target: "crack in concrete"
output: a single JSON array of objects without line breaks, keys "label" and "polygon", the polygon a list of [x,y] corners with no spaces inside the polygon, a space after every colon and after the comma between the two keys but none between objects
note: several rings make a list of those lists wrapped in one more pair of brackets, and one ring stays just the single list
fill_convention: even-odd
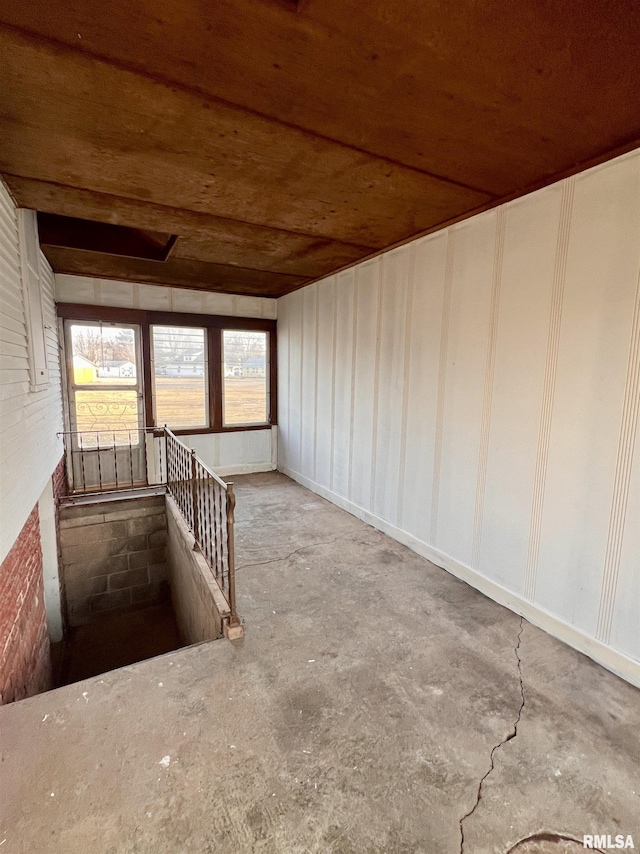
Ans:
[{"label": "crack in concrete", "polygon": [[331,545],[341,539],[344,539],[355,534],[351,531],[325,542],[310,543],[298,548],[284,556],[258,562],[245,564],[236,568],[236,573],[243,569],[258,566],[262,566],[277,562],[285,561],[294,555],[307,549],[314,548],[325,545]]},{"label": "crack in concrete", "polygon": [[521,700],[519,710],[511,732],[501,741],[492,748],[490,755],[490,766],[488,770],[481,779],[479,783],[475,802],[471,810],[466,813],[459,821],[460,835],[460,854],[464,854],[465,837],[464,836],[464,823],[468,818],[474,814],[479,805],[482,798],[482,791],[484,783],[493,771],[495,766],[494,758],[497,751],[504,745],[516,737],[523,710],[525,705],[525,698],[521,664],[520,652],[521,642],[524,625],[524,618],[520,616],[520,628],[517,637],[517,642],[514,650],[517,661]]}]

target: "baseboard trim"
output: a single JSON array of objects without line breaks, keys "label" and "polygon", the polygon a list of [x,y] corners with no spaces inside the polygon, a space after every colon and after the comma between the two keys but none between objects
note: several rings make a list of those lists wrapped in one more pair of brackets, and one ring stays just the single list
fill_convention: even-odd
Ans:
[{"label": "baseboard trim", "polygon": [[284,465],[279,465],[277,469],[296,482],[389,536],[476,589],[494,601],[523,617],[536,626],[580,652],[640,689],[640,663],[565,622],[555,615],[532,603],[453,558],[412,535]]},{"label": "baseboard trim", "polygon": [[222,477],[237,475],[266,472],[276,470],[276,465],[271,462],[266,462],[262,463],[233,465],[224,467],[216,466],[214,470],[216,474]]}]

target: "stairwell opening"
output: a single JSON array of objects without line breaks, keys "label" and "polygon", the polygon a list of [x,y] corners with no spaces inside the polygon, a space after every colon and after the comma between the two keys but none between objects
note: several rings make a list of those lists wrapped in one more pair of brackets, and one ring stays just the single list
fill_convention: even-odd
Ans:
[{"label": "stairwell opening", "polygon": [[68,499],[59,507],[59,533],[61,584],[67,631],[64,640],[53,648],[54,676],[56,687],[74,682],[194,644],[222,638],[230,610],[209,566],[195,544],[194,539],[172,497],[159,488],[142,490],[136,493],[76,497]]}]

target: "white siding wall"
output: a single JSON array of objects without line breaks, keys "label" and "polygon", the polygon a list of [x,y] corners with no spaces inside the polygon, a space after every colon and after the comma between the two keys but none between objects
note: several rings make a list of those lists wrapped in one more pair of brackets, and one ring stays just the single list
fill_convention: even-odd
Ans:
[{"label": "white siding wall", "polygon": [[280,434],[279,467],[295,479],[385,531],[624,676],[640,685],[640,429],[640,154],[639,150],[538,192],[414,242],[279,300]]},{"label": "white siding wall", "polygon": [[[62,455],[62,445],[56,434],[62,427],[60,367],[53,293],[53,273],[44,256],[40,253],[40,274],[43,315],[45,325],[49,384],[36,391],[30,391],[27,329],[21,279],[20,255],[16,210],[4,185],[0,182],[0,399],[1,408],[0,429],[0,562],[4,559],[42,493]],[[25,236],[37,244],[36,232]]]}]

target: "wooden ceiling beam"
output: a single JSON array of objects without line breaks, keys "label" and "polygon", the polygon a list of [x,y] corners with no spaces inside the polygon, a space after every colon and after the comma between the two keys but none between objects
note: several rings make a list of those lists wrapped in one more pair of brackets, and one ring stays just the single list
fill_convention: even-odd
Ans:
[{"label": "wooden ceiling beam", "polygon": [[174,259],[172,255],[164,262],[127,258],[87,251],[82,251],[54,246],[42,245],[43,252],[56,272],[91,277],[172,286],[243,295],[277,297],[295,290],[309,281],[302,277],[220,265],[184,259]]},{"label": "wooden ceiling beam", "polygon": [[370,248],[222,218],[209,214],[183,210],[12,175],[3,175],[4,179],[17,204],[22,207],[123,226],[173,233],[181,236],[171,255],[214,263],[315,278],[327,274],[337,267],[352,263],[370,253]]}]

